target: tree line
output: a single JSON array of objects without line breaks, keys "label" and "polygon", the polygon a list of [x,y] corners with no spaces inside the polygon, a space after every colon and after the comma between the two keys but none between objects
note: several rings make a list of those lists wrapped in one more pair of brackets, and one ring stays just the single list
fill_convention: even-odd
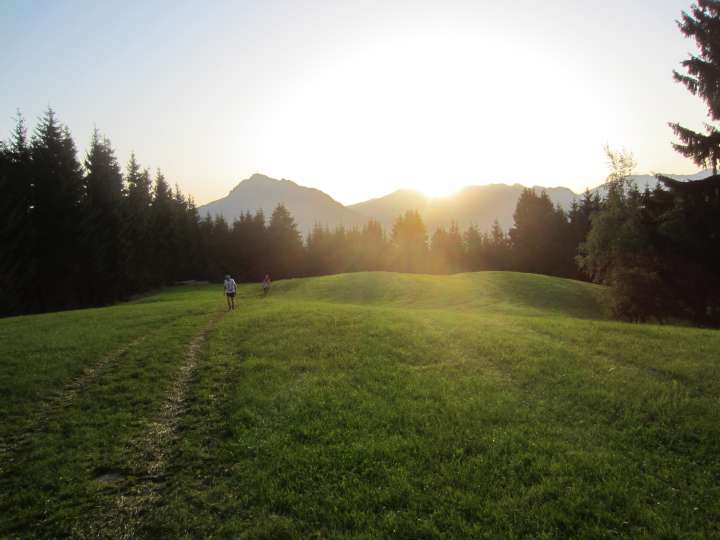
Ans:
[{"label": "tree line", "polygon": [[[3,315],[102,305],[125,299],[140,292],[186,280],[220,280],[227,272],[240,281],[259,281],[267,273],[279,278],[379,270],[441,274],[485,270],[511,270],[598,281],[610,286],[613,309],[617,317],[635,320],[682,315],[704,323],[716,322],[715,308],[705,303],[711,283],[717,283],[717,267],[704,260],[718,241],[690,227],[702,217],[701,226],[715,234],[719,212],[707,213],[704,197],[693,197],[700,207],[688,207],[687,197],[677,196],[678,184],[641,193],[627,182],[633,164],[630,155],[609,152],[612,168],[605,197],[587,192],[567,210],[553,204],[545,192],[524,188],[516,204],[513,227],[506,233],[496,221],[488,232],[471,226],[462,231],[456,224],[428,231],[418,211],[408,211],[397,218],[389,232],[373,219],[360,228],[328,227],[318,223],[304,239],[287,209],[281,204],[267,218],[262,211],[246,212],[229,224],[223,216],[200,216],[191,198],[169,184],[162,172],[142,168],[133,154],[122,171],[109,140],[95,130],[82,164],[69,131],[49,108],[29,137],[21,115],[9,140],[0,144],[0,192],[4,224],[0,233],[0,307]],[[690,266],[686,260],[689,249],[696,257]]]},{"label": "tree line", "polygon": [[[0,233],[0,316],[107,304],[153,288],[185,280],[218,280],[227,272],[241,281],[259,281],[266,272],[278,278],[370,270],[441,273],[484,270],[514,270],[596,281],[608,285],[613,313],[620,319],[636,320],[681,318],[705,325],[720,326],[720,176],[716,175],[720,152],[720,131],[708,123],[704,135],[674,123],[670,125],[680,140],[673,147],[699,165],[713,168],[712,177],[685,183],[660,176],[661,186],[641,192],[628,181],[634,164],[630,154],[609,152],[611,171],[603,197],[587,192],[567,210],[554,206],[546,194],[525,188],[516,205],[513,228],[506,232],[496,222],[489,232],[471,226],[462,232],[455,224],[428,232],[418,211],[409,211],[398,217],[389,232],[374,220],[358,228],[316,226],[304,240],[288,210],[280,204],[267,219],[262,211],[244,214],[230,224],[222,217],[200,217],[192,199],[170,185],[159,169],[154,175],[140,166],[133,154],[123,173],[108,139],[95,130],[82,164],[69,131],[48,108],[30,137],[20,114],[10,139],[0,143],[0,213],[4,216]],[[685,35],[695,39],[700,53],[683,62],[686,73],[674,72],[675,79],[705,101],[711,121],[720,120],[720,2],[705,0],[692,7],[677,24]]]},{"label": "tree line", "polygon": [[525,190],[518,202],[513,229],[507,233],[496,223],[488,233],[471,226],[463,232],[455,225],[428,232],[418,211],[408,211],[397,219],[389,232],[374,220],[359,228],[317,226],[303,239],[291,214],[280,204],[267,219],[262,211],[244,213],[230,224],[221,216],[200,216],[191,198],[184,195],[178,186],[172,188],[160,169],[153,174],[132,155],[123,171],[108,139],[95,130],[82,162],[78,159],[76,146],[67,127],[61,124],[52,109],[47,109],[30,136],[21,115],[9,140],[0,143],[0,211],[4,217],[0,236],[0,313],[7,315],[108,304],[151,289],[186,280],[218,280],[227,272],[241,281],[258,281],[267,273],[277,278],[378,270],[441,273],[483,270],[516,270],[580,277],[574,258],[575,247],[588,231],[589,217],[600,201],[588,195],[568,212],[553,206],[546,194]]},{"label": "tree line", "polygon": [[[651,319],[682,319],[709,326],[720,326],[720,178],[717,174],[717,165],[720,158],[720,131],[710,123],[705,124],[707,133],[698,133],[677,123],[669,123],[679,141],[672,145],[679,153],[690,158],[699,166],[712,168],[712,177],[684,183],[660,175],[661,187],[641,193],[626,180],[635,165],[629,153],[610,154],[612,172],[607,183],[607,195],[600,209],[592,218],[592,226],[586,240],[579,245],[578,265],[593,280],[609,286],[612,311],[617,317],[637,321]],[[681,63],[684,72],[673,71],[674,79],[705,102],[711,123],[720,119],[720,1],[700,0],[676,22],[685,37],[694,39],[698,52]]]}]

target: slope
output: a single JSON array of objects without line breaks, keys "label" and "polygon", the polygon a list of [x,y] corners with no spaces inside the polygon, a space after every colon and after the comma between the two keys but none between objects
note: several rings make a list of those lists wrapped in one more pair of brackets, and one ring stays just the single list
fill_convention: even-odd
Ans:
[{"label": "slope", "polygon": [[[37,427],[7,454],[0,481],[0,536],[37,537],[82,536],[173,537],[458,537],[715,537],[720,531],[720,413],[716,407],[720,394],[720,333],[690,328],[618,323],[604,319],[601,287],[535,275],[492,272],[452,276],[430,276],[383,273],[353,274],[278,282],[266,299],[254,285],[240,286],[238,311],[224,314],[220,286],[178,289],[112,308],[0,320],[1,357],[14,359],[0,365],[0,388],[12,413],[3,429],[4,441],[31,425]],[[61,394],[78,376],[85,386],[71,401],[49,408],[31,397]],[[120,348],[121,355],[102,365],[94,377],[83,377],[83,367]],[[83,334],[93,339],[64,337]]]}]

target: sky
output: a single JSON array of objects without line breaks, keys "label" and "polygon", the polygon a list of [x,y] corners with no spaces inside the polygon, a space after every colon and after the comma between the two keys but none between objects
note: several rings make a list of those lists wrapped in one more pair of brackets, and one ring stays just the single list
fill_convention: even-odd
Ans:
[{"label": "sky", "polygon": [[69,128],[83,157],[94,126],[109,137],[123,166],[133,151],[142,165],[160,170],[200,204],[222,197],[241,180],[256,172],[321,189],[346,205],[405,188],[443,196],[464,186],[499,182],[568,187],[578,192],[601,183],[609,172],[603,146],[632,151],[637,161],[636,173],[695,173],[698,167],[672,150],[670,120],[701,130],[707,112],[704,104],[672,79],[672,72],[695,46],[679,32],[675,22],[691,0],[552,0],[488,0],[180,1],[48,1],[0,0],[0,139],[9,137],[18,108],[32,127],[49,105]]}]

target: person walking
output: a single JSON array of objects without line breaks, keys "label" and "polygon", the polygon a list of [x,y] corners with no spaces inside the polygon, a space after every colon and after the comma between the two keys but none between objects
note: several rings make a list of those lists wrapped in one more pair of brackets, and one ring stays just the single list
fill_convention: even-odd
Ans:
[{"label": "person walking", "polygon": [[233,279],[229,274],[225,276],[224,283],[224,291],[227,301],[228,306],[228,310],[235,310],[235,298],[237,289],[237,285],[234,279]]},{"label": "person walking", "polygon": [[269,292],[271,285],[271,279],[269,275],[270,274],[266,274],[264,279],[262,283],[263,295],[266,296]]}]

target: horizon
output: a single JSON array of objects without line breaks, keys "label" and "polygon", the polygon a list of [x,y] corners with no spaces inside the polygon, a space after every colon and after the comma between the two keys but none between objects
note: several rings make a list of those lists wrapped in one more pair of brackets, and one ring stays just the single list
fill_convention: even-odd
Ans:
[{"label": "horizon", "polygon": [[[578,192],[567,186],[557,185],[551,185],[543,186],[535,184],[531,185],[520,181],[502,182],[486,182],[461,186],[455,191],[438,195],[431,195],[410,187],[400,187],[381,195],[350,203],[343,203],[329,193],[311,185],[306,185],[289,178],[275,178],[258,171],[245,178],[236,182],[225,195],[201,204],[197,204],[198,208],[203,207],[226,198],[242,183],[258,176],[277,182],[287,181],[301,188],[315,189],[320,191],[345,207],[349,207],[374,200],[381,199],[400,192],[406,192],[420,195],[429,200],[445,199],[455,197],[468,188],[492,186],[519,186],[524,188],[553,190],[562,189],[570,190],[576,196],[581,197],[584,191]],[[662,173],[631,174],[631,178],[652,177],[661,174],[672,177],[683,177],[707,174],[710,169],[704,169],[688,174]],[[605,179],[600,183],[593,186],[588,186],[588,190],[593,191],[603,186]]]},{"label": "horizon", "polygon": [[[251,3],[201,5],[190,3],[131,4],[123,8],[84,2],[69,4],[9,2],[0,26],[9,44],[0,58],[8,82],[0,90],[0,101],[8,107],[0,117],[0,139],[9,137],[16,107],[25,115],[30,130],[49,104],[70,129],[83,157],[94,125],[109,138],[123,167],[134,150],[141,165],[160,169],[201,205],[221,198],[254,171],[321,190],[346,206],[408,188],[430,197],[448,196],[469,185],[496,183],[568,188],[577,193],[602,183],[608,172],[602,145],[628,149],[637,157],[637,173],[695,174],[699,169],[672,149],[671,121],[698,128],[705,117],[705,106],[672,80],[672,71],[695,48],[679,31],[674,22],[691,4],[686,0],[644,1],[629,5],[619,0],[591,7],[569,0],[539,7],[528,0],[508,6],[459,0],[443,4],[398,2],[391,6],[372,1],[349,4],[271,2],[258,6]],[[519,149],[508,143],[519,135],[528,142]]]}]

